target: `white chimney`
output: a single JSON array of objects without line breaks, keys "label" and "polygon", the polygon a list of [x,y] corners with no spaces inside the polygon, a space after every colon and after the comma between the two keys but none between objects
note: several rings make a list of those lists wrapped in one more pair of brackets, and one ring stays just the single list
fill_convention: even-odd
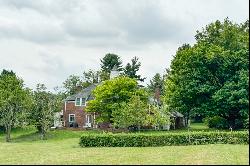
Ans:
[{"label": "white chimney", "polygon": [[111,71],[110,75],[110,79],[112,79],[119,76],[120,73],[119,72],[117,68],[117,66],[114,66],[112,70]]}]

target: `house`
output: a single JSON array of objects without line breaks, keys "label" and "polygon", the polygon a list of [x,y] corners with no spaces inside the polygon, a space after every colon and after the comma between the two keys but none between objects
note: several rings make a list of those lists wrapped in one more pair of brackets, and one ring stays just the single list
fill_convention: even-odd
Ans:
[{"label": "house", "polygon": [[[55,114],[54,127],[64,127],[68,128],[72,127],[77,128],[108,128],[110,127],[110,123],[97,123],[95,118],[99,115],[98,114],[94,112],[95,113],[86,112],[86,107],[89,101],[93,100],[94,96],[93,96],[92,92],[100,83],[95,83],[97,84],[93,84],[88,87],[83,89],[79,86],[76,93],[67,97],[67,98],[63,100],[63,104],[61,112],[59,112]],[[163,129],[168,129],[166,130],[180,128],[185,126],[184,120],[184,116],[180,113],[176,111],[170,113],[170,119],[171,119],[173,123],[171,125],[163,126],[162,125]],[[162,104],[160,100],[160,96],[159,89],[157,92],[157,89],[155,95],[149,98],[149,103],[157,105],[161,107]],[[110,74],[110,79],[114,78],[118,76],[119,76],[119,72],[116,67],[114,67]]]},{"label": "house", "polygon": [[67,97],[64,101],[63,115],[64,127],[68,127],[91,128],[97,128],[97,126],[95,122],[95,113],[89,113],[85,111],[88,101],[93,99],[92,92],[92,90],[99,84],[93,84],[88,87],[82,90],[79,88],[78,92],[75,94]]},{"label": "house", "polygon": [[[55,114],[54,123],[54,127],[65,127],[70,128],[68,127],[81,128],[107,128],[111,125],[108,123],[96,123],[96,117],[99,115],[96,113],[90,113],[85,111],[87,105],[89,101],[93,99],[93,95],[92,92],[100,83],[95,83],[97,84],[93,84],[88,87],[83,89],[82,90],[80,86],[78,86],[76,94],[69,96],[65,99],[63,100],[63,104],[61,112]],[[111,71],[110,75],[110,79],[117,77],[120,73],[115,66]]]}]

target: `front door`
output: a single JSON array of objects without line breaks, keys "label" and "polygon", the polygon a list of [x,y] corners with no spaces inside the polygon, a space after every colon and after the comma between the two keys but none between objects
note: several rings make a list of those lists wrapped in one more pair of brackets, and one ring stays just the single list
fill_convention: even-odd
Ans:
[{"label": "front door", "polygon": [[90,114],[86,115],[86,126],[88,127],[92,127],[92,115],[88,115]]}]

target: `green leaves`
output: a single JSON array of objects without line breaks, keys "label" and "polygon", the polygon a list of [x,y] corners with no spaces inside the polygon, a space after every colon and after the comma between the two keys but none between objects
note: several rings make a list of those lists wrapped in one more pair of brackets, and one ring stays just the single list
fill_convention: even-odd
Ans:
[{"label": "green leaves", "polygon": [[218,115],[229,120],[232,126],[237,127],[235,121],[238,120],[243,121],[247,115],[242,116],[240,112],[249,108],[248,102],[249,98],[248,72],[249,42],[248,21],[244,24],[235,24],[225,18],[224,22],[217,21],[208,25],[200,33],[198,30],[196,37],[197,42],[192,47],[185,45],[179,48],[171,64],[170,72],[165,82],[165,94],[164,99],[170,110],[177,110],[188,116],[198,113],[204,116],[211,116]]},{"label": "green leaves", "polygon": [[131,63],[132,64],[128,63],[127,64],[123,70],[124,70],[124,75],[130,77],[130,78],[134,78],[139,81],[143,81],[142,82],[146,79],[144,78],[142,78],[140,74],[139,76],[137,73],[138,72],[141,65],[141,62],[138,62],[139,58],[138,57],[134,57],[133,59],[132,57]]},{"label": "green leaves", "polygon": [[99,118],[101,119],[105,119],[108,121],[110,121],[111,116],[113,112],[120,109],[123,102],[127,103],[130,99],[132,95],[138,95],[142,97],[141,99],[145,101],[147,99],[145,90],[141,89],[139,89],[136,80],[124,76],[120,76],[111,80],[107,80],[102,83],[101,85],[97,86],[95,90],[93,92],[95,99],[88,102],[87,106],[86,111],[93,112],[99,112],[103,118]]},{"label": "green leaves", "polygon": [[116,66],[119,72],[120,71],[122,70],[122,61],[120,57],[118,55],[109,53],[105,55],[103,59],[101,59],[101,67],[102,71],[104,71],[108,73],[110,73],[112,69]]},{"label": "green leaves", "polygon": [[147,134],[139,133],[141,134],[135,133],[131,134],[125,133],[114,134],[110,133],[102,134],[94,134],[82,135],[79,143],[81,147],[144,147],[165,146],[188,145],[217,144],[215,143],[224,144],[249,144],[249,131],[241,131],[235,132],[190,132],[176,133],[154,134]]},{"label": "green leaves", "polygon": [[30,105],[30,101],[29,97],[30,93],[29,89],[24,88],[23,81],[23,80],[17,77],[13,71],[10,72],[6,70],[3,70],[0,76],[0,125],[4,125],[7,134],[6,137],[6,141],[10,141],[10,136],[11,128],[15,126],[22,125],[26,115],[27,109],[28,109]]}]

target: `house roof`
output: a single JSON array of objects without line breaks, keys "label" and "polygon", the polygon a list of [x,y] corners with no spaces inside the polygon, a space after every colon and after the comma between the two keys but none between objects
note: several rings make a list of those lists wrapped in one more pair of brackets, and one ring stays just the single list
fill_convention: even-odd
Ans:
[{"label": "house roof", "polygon": [[86,98],[86,100],[92,100],[93,98],[92,92],[95,88],[95,87],[99,85],[101,83],[95,83],[97,84],[93,84],[84,89],[77,93],[67,97],[64,101],[75,101],[75,99],[79,97],[80,98]]},{"label": "house roof", "polygon": [[169,112],[170,117],[184,117],[184,115],[179,112],[175,111],[171,112]]}]

